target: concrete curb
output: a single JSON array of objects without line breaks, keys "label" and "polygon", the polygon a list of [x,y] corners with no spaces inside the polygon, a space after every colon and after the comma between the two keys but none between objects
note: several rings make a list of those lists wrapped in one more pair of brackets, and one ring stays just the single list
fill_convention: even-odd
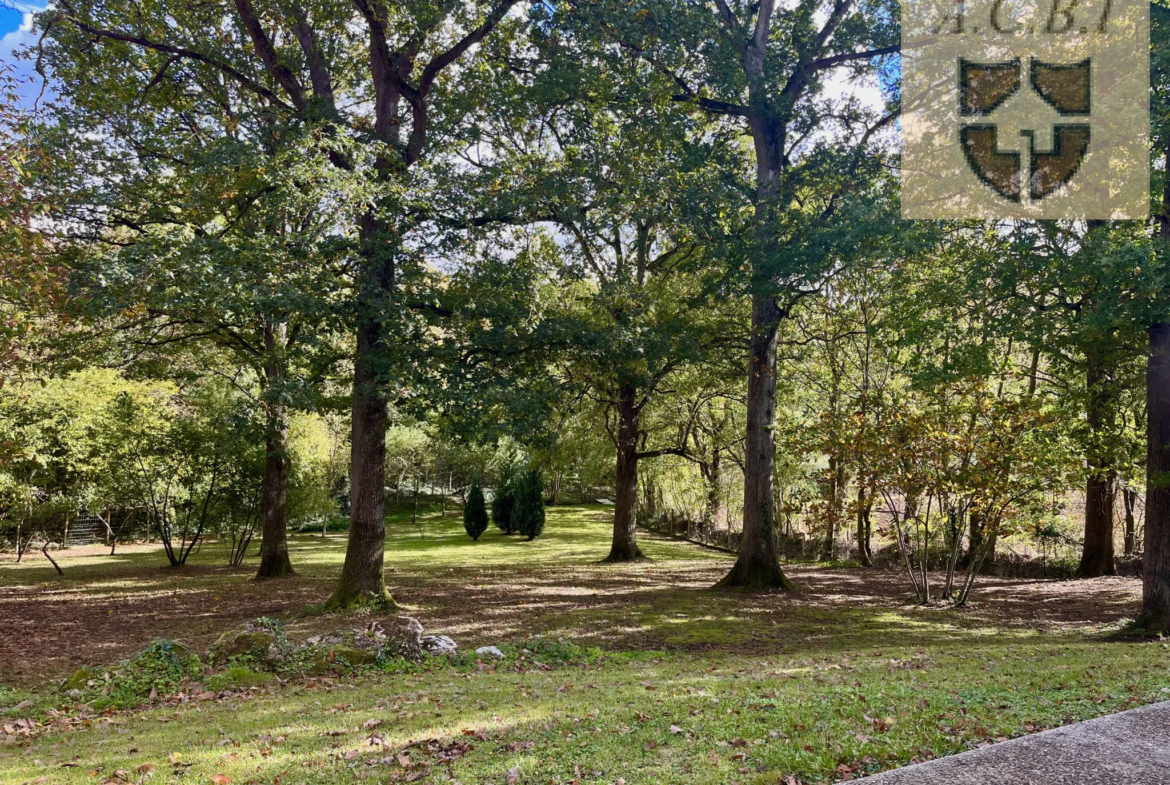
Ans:
[{"label": "concrete curb", "polygon": [[1170,702],[1164,702],[999,743],[972,751],[891,771],[853,781],[869,785],[1058,785],[1167,785],[1170,781]]}]

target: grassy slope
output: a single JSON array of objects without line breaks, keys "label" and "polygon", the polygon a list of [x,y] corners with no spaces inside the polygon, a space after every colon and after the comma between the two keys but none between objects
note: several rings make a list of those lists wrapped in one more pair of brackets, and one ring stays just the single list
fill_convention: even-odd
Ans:
[{"label": "grassy slope", "polygon": [[[790,612],[782,628],[737,629],[722,595],[661,590],[674,561],[721,558],[671,543],[648,543],[662,577],[649,590],[665,596],[631,609],[627,625],[673,627],[680,643],[711,645],[711,651],[624,652],[609,654],[596,664],[513,671],[442,668],[426,673],[377,673],[329,683],[297,684],[225,699],[125,713],[67,730],[51,729],[28,741],[0,746],[0,782],[101,783],[122,769],[133,783],[153,764],[152,782],[208,783],[219,773],[236,783],[323,783],[415,781],[505,784],[510,769],[518,782],[593,782],[780,783],[791,773],[808,782],[835,780],[1169,697],[1170,655],[1165,645],[1102,643],[1094,630],[1051,635],[973,625],[945,617],[843,609],[846,624],[827,625],[824,607]],[[498,571],[524,573],[524,578],[572,576],[604,549],[605,528],[584,509],[554,511],[546,539],[530,544],[491,535],[482,543],[467,542],[453,522],[427,522],[423,537],[404,523],[392,527],[386,565],[403,580],[427,573],[434,585]],[[135,553],[113,567],[99,559],[66,566],[81,592],[133,591],[136,571],[157,563],[157,555]],[[297,538],[294,559],[303,574],[326,581],[341,562],[343,539]],[[533,607],[531,632],[614,623],[615,610],[602,608],[575,615]],[[448,766],[424,746],[411,748],[406,769],[395,757],[405,744],[428,739],[469,741],[474,748]],[[0,585],[49,579],[38,567],[0,567]],[[744,655],[738,643],[766,634],[777,640],[773,653]],[[196,581],[239,581],[239,575],[197,576]],[[363,724],[381,719],[373,746]],[[12,706],[22,694],[0,692],[0,705]],[[171,753],[190,768],[172,766]],[[389,756],[391,764],[366,765]]]}]

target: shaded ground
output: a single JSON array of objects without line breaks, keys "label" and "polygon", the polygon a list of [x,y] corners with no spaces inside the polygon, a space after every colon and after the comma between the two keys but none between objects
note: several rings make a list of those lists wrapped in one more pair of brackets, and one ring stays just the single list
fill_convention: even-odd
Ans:
[{"label": "shaded ground", "polygon": [[[921,608],[910,605],[905,577],[898,572],[792,566],[790,572],[802,590],[796,594],[726,594],[707,590],[731,565],[727,555],[645,534],[643,547],[652,560],[624,565],[597,564],[607,540],[609,511],[596,507],[551,508],[545,536],[532,544],[491,530],[478,542],[469,541],[455,517],[393,524],[388,532],[387,579],[406,612],[418,616],[428,630],[452,635],[463,647],[514,640],[533,634],[562,635],[615,650],[727,651],[742,654],[793,655],[813,647],[824,654],[864,646],[908,646],[942,644],[983,634],[1027,638],[1042,632],[1073,635],[1081,628],[1094,630],[1137,612],[1141,583],[1134,579],[1110,578],[1071,582],[981,579],[969,609]],[[28,686],[61,676],[84,664],[105,664],[124,658],[157,637],[176,637],[204,650],[222,630],[258,616],[282,616],[293,637],[338,623],[304,610],[327,599],[344,554],[344,534],[327,537],[296,536],[292,541],[292,560],[300,575],[294,579],[258,583],[251,580],[255,561],[239,569],[226,568],[223,549],[210,543],[182,570],[167,568],[160,549],[147,546],[124,547],[112,558],[102,548],[72,549],[54,555],[67,573],[61,580],[38,552],[17,566],[10,555],[0,561],[0,684]]]}]

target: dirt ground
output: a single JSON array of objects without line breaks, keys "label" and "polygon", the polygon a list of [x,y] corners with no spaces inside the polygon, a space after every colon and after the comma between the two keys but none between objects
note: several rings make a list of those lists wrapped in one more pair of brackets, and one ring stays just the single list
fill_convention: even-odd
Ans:
[{"label": "dirt ground", "polygon": [[[1135,614],[1140,602],[1140,581],[1124,577],[1064,582],[986,578],[978,583],[970,609],[922,608],[911,605],[905,575],[891,571],[790,566],[798,593],[740,594],[709,590],[731,562],[696,549],[693,558],[673,558],[619,566],[585,563],[548,570],[537,567],[461,566],[437,570],[409,565],[388,569],[387,578],[404,612],[419,617],[428,631],[448,634],[467,647],[543,634],[563,636],[613,649],[685,649],[794,654],[842,645],[861,636],[911,644],[973,629],[1017,635],[1098,627]],[[258,616],[282,616],[293,638],[327,627],[354,626],[356,621],[305,612],[328,598],[334,570],[303,569],[304,577],[258,583],[250,579],[253,569],[197,564],[177,570],[157,565],[152,546],[133,546],[119,550],[120,563],[95,568],[71,567],[103,549],[69,549],[62,562],[72,579],[20,583],[10,557],[0,563],[0,683],[28,687],[64,676],[82,665],[114,663],[159,637],[177,638],[205,650],[223,630]]]}]

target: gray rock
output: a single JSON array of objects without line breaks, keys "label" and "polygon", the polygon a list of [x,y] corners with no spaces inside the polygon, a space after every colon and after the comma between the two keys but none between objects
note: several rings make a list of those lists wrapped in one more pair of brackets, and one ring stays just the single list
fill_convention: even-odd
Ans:
[{"label": "gray rock", "polygon": [[208,657],[208,663],[214,667],[222,667],[237,659],[251,667],[266,670],[276,670],[297,647],[285,637],[280,622],[270,619],[261,618],[246,622],[239,628],[223,633],[211,647]]},{"label": "gray rock", "polygon": [[490,657],[498,659],[503,659],[505,656],[501,650],[495,646],[483,646],[476,649],[475,652],[477,655]]},{"label": "gray rock", "polygon": [[1164,702],[995,744],[972,751],[856,780],[868,785],[1165,785],[1170,779],[1170,703]]},{"label": "gray rock", "polygon": [[421,659],[426,651],[422,641],[422,626],[416,619],[406,616],[399,616],[388,620],[371,622],[367,627],[348,630],[337,630],[313,636],[306,640],[306,645],[325,651],[344,648],[367,653],[371,662],[380,656],[400,657],[412,660]]},{"label": "gray rock", "polygon": [[70,697],[79,697],[83,692],[99,675],[95,670],[85,667],[76,671],[62,682],[58,689]]},{"label": "gray rock", "polygon": [[424,651],[431,656],[436,656],[454,654],[457,650],[457,644],[450,637],[443,635],[426,635],[421,638],[421,644]]}]

